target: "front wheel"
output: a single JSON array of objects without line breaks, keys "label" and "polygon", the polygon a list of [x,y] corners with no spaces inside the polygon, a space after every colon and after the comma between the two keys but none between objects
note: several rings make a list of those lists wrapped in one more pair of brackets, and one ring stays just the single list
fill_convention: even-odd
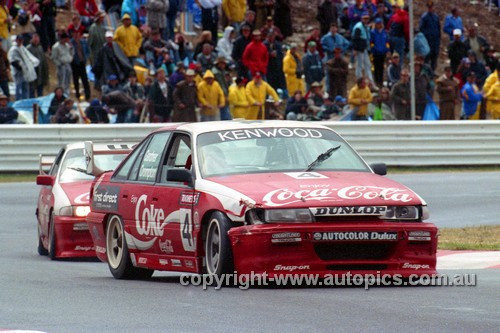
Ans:
[{"label": "front wheel", "polygon": [[131,261],[125,238],[123,223],[119,216],[113,215],[108,222],[106,234],[106,251],[109,268],[113,276],[117,279],[145,279],[150,278],[154,271],[146,269],[134,267]]},{"label": "front wheel", "polygon": [[232,250],[228,233],[231,226],[231,222],[225,215],[220,212],[214,212],[210,218],[207,230],[205,246],[205,257],[207,272],[219,276],[223,274],[228,274],[233,273],[234,269]]}]

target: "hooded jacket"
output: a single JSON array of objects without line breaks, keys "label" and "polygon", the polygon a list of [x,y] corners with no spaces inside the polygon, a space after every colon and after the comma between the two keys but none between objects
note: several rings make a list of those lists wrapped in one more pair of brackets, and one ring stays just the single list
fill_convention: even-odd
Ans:
[{"label": "hooded jacket", "polygon": [[231,33],[234,31],[234,28],[230,26],[227,26],[224,31],[223,38],[220,39],[217,44],[218,56],[223,57],[229,62],[233,62],[232,61],[233,41],[230,38]]},{"label": "hooded jacket", "polygon": [[249,107],[249,103],[247,98],[245,85],[241,87],[234,83],[229,88],[229,95],[228,97],[230,109],[231,114],[233,118],[247,118],[248,114]]},{"label": "hooded jacket", "polygon": [[[300,91],[304,94],[304,83],[301,77],[303,73],[298,73],[297,69],[301,60],[300,55],[296,54],[294,58],[289,49],[283,61],[283,71],[285,75],[287,89],[290,95],[293,95],[296,91]],[[296,56],[299,63],[295,59]]]},{"label": "hooded jacket", "polygon": [[[213,75],[212,71],[207,70],[203,77],[203,81],[201,81],[197,87],[197,95],[199,103],[202,108],[201,113],[207,116],[213,116],[217,115],[219,107],[225,105],[225,99],[224,94],[220,86]],[[211,85],[205,80],[209,78],[215,79]]]},{"label": "hooded jacket", "polygon": [[[249,107],[246,119],[248,120],[265,119],[265,104],[266,98],[269,94],[275,102],[279,101],[279,97],[274,89],[266,82],[262,80],[260,85],[256,85],[253,80],[247,84],[246,89],[246,94],[250,107]],[[257,102],[262,103],[262,106],[253,105]],[[260,118],[258,117],[260,113]]]}]

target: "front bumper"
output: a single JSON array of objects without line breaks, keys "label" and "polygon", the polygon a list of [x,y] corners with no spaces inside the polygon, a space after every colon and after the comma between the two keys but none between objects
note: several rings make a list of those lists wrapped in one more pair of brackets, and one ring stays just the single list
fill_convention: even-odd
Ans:
[{"label": "front bumper", "polygon": [[95,248],[91,236],[89,232],[87,223],[84,217],[58,216],[54,216],[54,224],[56,235],[56,257],[59,258],[82,257],[95,257],[96,255]]},{"label": "front bumper", "polygon": [[[271,224],[244,226],[230,229],[229,233],[234,257],[235,268],[239,274],[267,274],[271,277],[284,274],[317,274],[323,277],[328,274],[342,274],[349,272],[360,274],[375,274],[379,273],[407,277],[411,275],[436,274],[437,227],[429,223],[402,223],[381,222],[377,223],[337,223],[333,224],[317,223],[295,225],[287,224]],[[429,240],[410,240],[408,236],[411,231],[430,232]],[[326,233],[341,233],[342,240],[335,239],[337,235],[319,241],[319,235]],[[373,232],[379,235],[392,235],[394,239],[370,239]],[[283,238],[272,238],[278,236]]]}]

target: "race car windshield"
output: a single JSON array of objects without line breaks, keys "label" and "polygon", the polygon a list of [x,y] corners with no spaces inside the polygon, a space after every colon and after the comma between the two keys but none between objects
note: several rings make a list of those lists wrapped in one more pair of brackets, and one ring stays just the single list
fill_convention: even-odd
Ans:
[{"label": "race car windshield", "polygon": [[[75,149],[68,151],[61,166],[59,182],[70,182],[86,180],[92,180],[94,176],[85,173],[86,167],[84,152],[84,148],[79,149]],[[102,170],[114,170],[118,165],[127,155],[125,154],[96,154],[94,157],[96,166]]]},{"label": "race car windshield", "polygon": [[315,171],[370,171],[356,152],[351,149],[347,143],[334,132],[326,129],[304,128],[257,128],[255,129],[247,129],[211,132],[199,135],[197,141],[197,147],[198,159],[202,177],[208,177],[232,174],[243,174],[277,172],[297,172],[306,170],[311,166],[311,162],[316,160],[321,155],[335,147],[335,158],[327,158],[313,167]]}]

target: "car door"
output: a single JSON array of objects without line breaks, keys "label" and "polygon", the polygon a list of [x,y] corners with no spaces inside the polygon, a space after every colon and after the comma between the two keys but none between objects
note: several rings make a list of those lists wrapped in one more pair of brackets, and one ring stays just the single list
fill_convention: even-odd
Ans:
[{"label": "car door", "polygon": [[172,132],[166,131],[153,134],[149,140],[139,152],[135,160],[132,165],[126,181],[123,181],[120,190],[120,213],[124,221],[127,243],[131,252],[152,252],[160,236],[163,234],[165,213],[158,206],[157,199],[153,196],[154,192],[154,187],[165,149]]},{"label": "car door", "polygon": [[191,169],[191,155],[192,149],[190,136],[185,133],[174,133],[165,156],[162,164],[160,177],[154,191],[154,197],[158,203],[158,207],[161,207],[167,217],[166,222],[165,231],[161,237],[160,245],[159,249],[161,254],[171,256],[171,265],[173,269],[192,270],[196,269],[196,264],[194,258],[196,247],[196,239],[193,235],[193,222],[192,213],[193,205],[197,203],[197,199],[193,188],[182,182],[167,181],[167,171],[174,168]]}]

